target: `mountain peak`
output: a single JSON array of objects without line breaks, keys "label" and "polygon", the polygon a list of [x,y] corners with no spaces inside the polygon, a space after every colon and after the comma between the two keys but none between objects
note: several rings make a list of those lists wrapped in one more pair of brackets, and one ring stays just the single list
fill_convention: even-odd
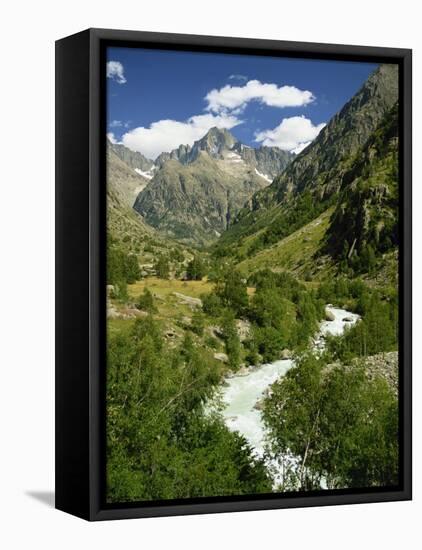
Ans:
[{"label": "mountain peak", "polygon": [[211,127],[205,135],[204,137],[209,136],[213,136],[217,137],[222,136],[227,136],[232,139],[235,139],[231,133],[225,128],[220,128],[216,126],[212,127]]},{"label": "mountain peak", "polygon": [[231,150],[237,141],[233,135],[226,129],[222,128],[212,127],[202,138],[194,143],[192,150],[195,151],[203,150],[207,151],[210,155],[215,157],[220,156],[223,151],[227,150]]},{"label": "mountain peak", "polygon": [[263,146],[256,148],[245,145],[236,139],[230,131],[224,128],[212,127],[199,139],[194,142],[192,146],[188,145],[181,145],[177,148],[169,152],[164,152],[159,155],[155,161],[155,165],[159,168],[163,167],[166,162],[172,159],[177,161],[184,165],[193,163],[201,156],[207,155],[211,159],[221,161],[228,161],[230,164],[242,162],[254,169],[267,181],[271,180],[282,172],[294,156],[290,153],[282,150],[276,147],[269,147]]}]

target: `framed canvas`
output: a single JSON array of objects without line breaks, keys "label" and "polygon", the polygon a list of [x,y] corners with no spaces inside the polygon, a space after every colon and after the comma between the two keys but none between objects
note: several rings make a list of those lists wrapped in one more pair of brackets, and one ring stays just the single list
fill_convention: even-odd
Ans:
[{"label": "framed canvas", "polygon": [[56,42],[56,508],[89,520],[97,520],[402,500],[411,499],[411,50],[92,29]]}]

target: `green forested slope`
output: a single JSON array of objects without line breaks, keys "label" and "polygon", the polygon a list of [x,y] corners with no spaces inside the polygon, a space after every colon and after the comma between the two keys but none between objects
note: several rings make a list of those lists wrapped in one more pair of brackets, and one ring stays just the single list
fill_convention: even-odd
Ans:
[{"label": "green forested slope", "polygon": [[340,261],[357,271],[369,271],[374,269],[376,258],[398,246],[398,120],[397,103],[386,115],[378,128],[358,152],[353,160],[349,169],[343,176],[340,195],[328,227],[324,251],[330,254],[335,260]]}]

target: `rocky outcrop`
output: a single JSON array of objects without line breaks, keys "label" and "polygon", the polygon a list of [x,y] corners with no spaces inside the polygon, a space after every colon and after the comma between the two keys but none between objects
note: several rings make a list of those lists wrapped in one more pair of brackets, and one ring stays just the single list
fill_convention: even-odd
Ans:
[{"label": "rocky outcrop", "polygon": [[178,292],[173,292],[172,294],[178,299],[179,303],[181,303],[189,306],[193,309],[195,308],[202,307],[202,303],[201,299],[188,296]]},{"label": "rocky outcrop", "polygon": [[396,393],[398,392],[398,352],[396,351],[390,352],[382,353],[367,357],[362,361],[364,365],[369,377],[373,378],[377,376],[382,376]]},{"label": "rocky outcrop", "polygon": [[236,322],[236,326],[238,335],[241,342],[243,342],[247,340],[250,336],[251,332],[251,324],[248,320],[238,319]]},{"label": "rocky outcrop", "polygon": [[255,404],[253,408],[256,410],[261,411],[263,410],[264,404],[264,398],[263,398],[259,400],[255,403]]},{"label": "rocky outcrop", "polygon": [[381,377],[386,380],[389,385],[397,395],[398,391],[398,351],[393,351],[391,352],[385,352],[362,358],[356,358],[349,364],[333,363],[326,366],[327,372],[335,368],[339,368],[352,369],[358,366],[363,366],[369,379],[373,379],[377,377]]},{"label": "rocky outcrop", "polygon": [[210,156],[214,158],[221,158],[224,152],[232,150],[232,149],[236,142],[236,138],[227,130],[214,127],[207,132],[205,136],[193,144],[189,157],[189,163],[197,159],[201,152],[206,152]]},{"label": "rocky outcrop", "polygon": [[107,307],[107,319],[121,319],[125,320],[134,319],[142,317],[146,317],[148,314],[147,312],[139,310],[137,308],[126,306],[119,308],[110,302],[108,302]]}]

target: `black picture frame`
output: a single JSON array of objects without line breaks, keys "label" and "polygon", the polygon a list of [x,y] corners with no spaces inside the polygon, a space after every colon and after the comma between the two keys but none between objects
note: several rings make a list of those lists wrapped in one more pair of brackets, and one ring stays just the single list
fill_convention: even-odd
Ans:
[{"label": "black picture frame", "polygon": [[[346,504],[407,500],[412,499],[412,486],[411,315],[412,286],[411,273],[411,180],[412,50],[403,49],[340,45],[97,29],[89,29],[56,42],[56,508],[88,520],[102,520]],[[400,462],[401,482],[397,489],[334,490],[311,493],[277,494],[246,497],[201,498],[189,500],[112,505],[106,505],[104,497],[105,451],[105,402],[104,398],[106,293],[105,275],[105,49],[108,45],[237,54],[394,63],[399,65],[400,115],[400,205],[401,243],[399,259],[400,304],[399,387],[400,419]]]}]

